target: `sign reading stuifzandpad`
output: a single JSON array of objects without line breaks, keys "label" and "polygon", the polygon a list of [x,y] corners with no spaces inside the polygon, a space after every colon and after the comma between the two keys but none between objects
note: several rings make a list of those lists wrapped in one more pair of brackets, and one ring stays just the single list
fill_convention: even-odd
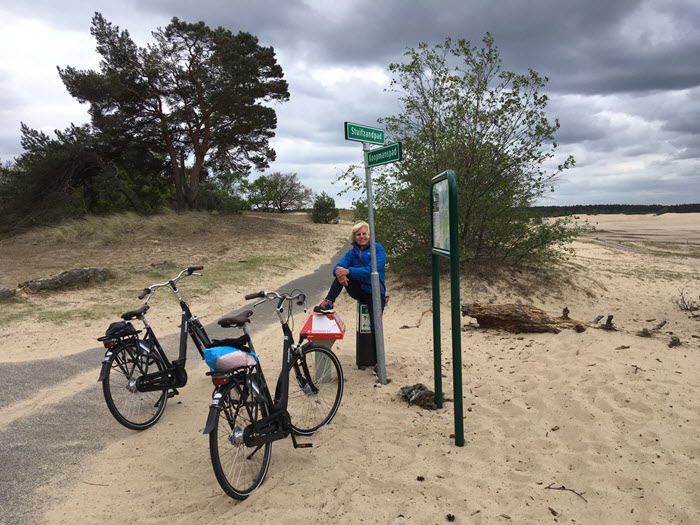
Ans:
[{"label": "sign reading stuifzandpad", "polygon": [[384,130],[361,125],[345,122],[345,139],[350,140],[382,145],[384,142]]},{"label": "sign reading stuifzandpad", "polygon": [[402,160],[402,150],[401,141],[387,146],[369,151],[367,155],[367,159],[368,167],[376,166]]}]

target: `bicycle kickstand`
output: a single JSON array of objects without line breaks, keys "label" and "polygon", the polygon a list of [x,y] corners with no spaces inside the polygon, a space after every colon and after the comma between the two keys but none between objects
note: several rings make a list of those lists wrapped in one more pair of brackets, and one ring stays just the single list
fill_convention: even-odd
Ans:
[{"label": "bicycle kickstand", "polygon": [[293,432],[290,434],[292,439],[294,448],[309,448],[313,446],[313,444],[311,443],[298,443],[296,439],[295,435]]}]

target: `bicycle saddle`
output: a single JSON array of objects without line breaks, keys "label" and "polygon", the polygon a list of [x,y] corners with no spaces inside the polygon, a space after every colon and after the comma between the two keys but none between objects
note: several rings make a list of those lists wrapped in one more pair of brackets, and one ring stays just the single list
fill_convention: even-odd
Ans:
[{"label": "bicycle saddle", "polygon": [[242,327],[246,323],[250,322],[250,318],[253,314],[253,310],[246,310],[235,316],[228,317],[224,317],[218,320],[218,323],[221,327],[226,328],[235,326],[236,327]]},{"label": "bicycle saddle", "polygon": [[139,318],[148,311],[149,307],[148,305],[144,305],[137,309],[126,312],[121,315],[121,318],[127,321]]}]

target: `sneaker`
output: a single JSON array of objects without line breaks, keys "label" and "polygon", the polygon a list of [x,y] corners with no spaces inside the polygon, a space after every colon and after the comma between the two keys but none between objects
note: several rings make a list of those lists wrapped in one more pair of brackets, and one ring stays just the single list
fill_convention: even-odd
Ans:
[{"label": "sneaker", "polygon": [[318,306],[314,307],[313,311],[317,313],[323,313],[325,314],[334,312],[334,306],[333,302],[326,299],[324,299]]}]

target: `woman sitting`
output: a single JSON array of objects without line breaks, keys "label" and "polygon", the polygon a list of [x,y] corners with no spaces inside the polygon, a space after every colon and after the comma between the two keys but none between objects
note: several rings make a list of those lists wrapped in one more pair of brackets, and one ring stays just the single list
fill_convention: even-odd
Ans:
[{"label": "woman sitting", "polygon": [[[353,246],[343,257],[333,269],[334,280],[326,297],[319,305],[314,308],[314,312],[321,313],[330,313],[334,311],[334,303],[344,287],[352,298],[367,305],[373,334],[374,332],[374,323],[371,276],[372,266],[370,244],[369,226],[366,222],[362,221],[354,225],[349,238]],[[375,241],[377,269],[380,283],[380,297],[382,314],[386,303],[385,267],[386,259],[385,249]]]}]

